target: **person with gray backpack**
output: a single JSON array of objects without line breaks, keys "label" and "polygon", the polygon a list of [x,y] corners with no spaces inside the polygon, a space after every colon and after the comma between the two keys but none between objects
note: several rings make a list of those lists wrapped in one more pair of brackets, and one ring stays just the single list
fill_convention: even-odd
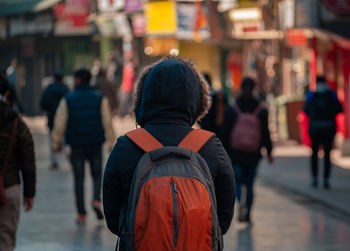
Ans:
[{"label": "person with gray backpack", "polygon": [[174,56],[170,56],[146,68],[141,75],[136,86],[135,112],[137,124],[141,127],[119,138],[110,156],[106,166],[103,185],[103,202],[106,221],[109,229],[120,238],[119,250],[155,250],[160,251],[175,250],[182,251],[195,250],[208,251],[212,250],[219,251],[223,250],[223,236],[228,230],[232,221],[235,199],[235,182],[230,160],[220,141],[212,132],[191,128],[199,119],[205,115],[210,106],[209,88],[205,80],[198,72],[191,61]]},{"label": "person with gray backpack", "polygon": [[[272,144],[268,124],[268,111],[253,95],[255,84],[254,80],[250,78],[244,78],[241,84],[241,94],[238,98],[233,106],[232,120],[232,128],[230,140],[230,155],[236,177],[236,194],[240,207],[238,219],[241,222],[251,223],[251,210],[254,198],[254,192],[253,188],[259,162],[262,156],[261,151],[262,147],[266,149],[268,160],[271,164],[273,162],[272,151]],[[246,194],[245,199],[242,199],[242,188],[246,187]]]}]

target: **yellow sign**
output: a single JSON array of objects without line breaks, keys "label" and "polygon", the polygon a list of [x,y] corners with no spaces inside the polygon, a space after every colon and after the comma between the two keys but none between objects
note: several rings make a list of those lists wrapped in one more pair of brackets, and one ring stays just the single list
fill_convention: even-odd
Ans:
[{"label": "yellow sign", "polygon": [[146,4],[145,8],[146,26],[146,30],[148,34],[170,34],[175,33],[177,28],[176,11],[176,3],[171,1],[162,1],[160,2],[150,2]]}]

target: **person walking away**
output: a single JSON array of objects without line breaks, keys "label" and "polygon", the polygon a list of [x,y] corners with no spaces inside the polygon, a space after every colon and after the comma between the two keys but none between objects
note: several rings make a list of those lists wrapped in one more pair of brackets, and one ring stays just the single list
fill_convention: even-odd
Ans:
[{"label": "person walking away", "polygon": [[[244,78],[241,84],[241,93],[233,107],[232,128],[232,132],[230,140],[231,149],[230,154],[236,177],[236,193],[237,199],[240,204],[240,208],[238,220],[241,222],[251,223],[251,211],[254,199],[254,183],[259,162],[262,156],[261,153],[261,149],[265,148],[267,152],[268,162],[273,163],[272,150],[273,149],[268,126],[268,112],[264,105],[257,100],[253,95],[253,92],[256,85],[254,80],[250,78]],[[242,188],[246,187],[246,198],[242,200]]]},{"label": "person walking away", "polygon": [[120,98],[119,116],[123,117],[130,113],[131,111],[131,105],[130,105],[132,93],[133,91],[136,74],[135,71],[135,66],[131,59],[129,62],[128,62],[124,65],[123,74],[123,78],[119,93]]},{"label": "person walking away", "polygon": [[116,86],[111,83],[111,82],[107,80],[106,75],[106,71],[102,68],[101,68],[97,75],[96,79],[96,83],[95,87],[108,99],[109,104],[112,114],[116,114],[117,112],[117,93]]},{"label": "person walking away", "polygon": [[54,74],[54,82],[49,85],[44,91],[41,98],[40,103],[41,109],[45,111],[47,115],[47,125],[49,129],[50,149],[51,169],[57,169],[58,165],[55,152],[53,151],[52,144],[52,133],[56,111],[61,100],[69,91],[68,87],[63,83],[63,75],[61,71],[56,71]]},{"label": "person walking away", "polygon": [[[232,195],[235,191],[235,182],[230,160],[219,139],[209,132],[202,130],[193,130],[192,126],[206,113],[210,105],[209,87],[195,68],[192,62],[175,56],[169,56],[146,68],[141,75],[136,85],[135,114],[137,123],[141,128],[120,137],[109,157],[105,170],[103,186],[103,198],[104,210],[108,227],[112,232],[120,237],[120,250],[222,250],[222,246],[216,245],[229,228],[232,220],[235,199]],[[135,188],[136,184],[145,184],[139,197],[134,194],[141,187]],[[198,170],[196,182],[192,177],[194,170]],[[216,206],[210,208],[209,197]],[[195,187],[199,193],[192,193]],[[134,208],[137,201],[140,206]],[[206,173],[207,181],[202,175]],[[198,169],[192,163],[197,163]],[[149,163],[150,157],[154,161]],[[160,179],[151,179],[156,176]],[[143,183],[144,178],[148,180]]]},{"label": "person walking away", "polygon": [[63,136],[65,135],[65,141],[71,148],[71,161],[73,169],[76,203],[78,214],[78,223],[84,223],[86,218],[86,212],[84,200],[84,190],[85,160],[89,161],[93,183],[93,201],[92,206],[99,220],[104,218],[101,209],[101,200],[100,196],[101,192],[102,160],[102,146],[106,138],[112,148],[115,138],[111,120],[111,115],[108,101],[101,93],[90,86],[89,84],[91,76],[88,70],[84,69],[79,69],[74,74],[74,81],[75,89],[64,97],[61,101],[57,110],[55,117],[53,133],[53,146],[56,151],[59,151]]},{"label": "person walking away", "polygon": [[[207,114],[203,117],[199,123],[202,129],[210,131],[215,133],[222,143],[227,152],[229,151],[229,146],[231,129],[232,125],[230,120],[232,116],[232,112],[233,112],[232,108],[228,103],[226,97],[222,91],[217,91],[211,90],[212,104]],[[204,76],[210,87],[211,85],[211,80],[209,75],[205,74]]]},{"label": "person walking away", "polygon": [[330,185],[329,181],[331,170],[330,154],[332,147],[334,137],[336,133],[336,115],[343,111],[342,106],[338,99],[336,93],[331,90],[323,77],[318,77],[316,91],[307,93],[307,97],[304,108],[304,111],[310,120],[309,133],[312,145],[311,168],[312,179],[311,184],[314,188],[318,186],[318,155],[319,147],[323,144],[324,154],[324,176],[323,184],[325,189],[330,189]]},{"label": "person walking away", "polygon": [[12,109],[7,101],[9,94],[10,86],[8,82],[4,77],[0,77],[0,167],[0,251],[10,251],[14,250],[16,242],[16,234],[18,226],[20,213],[21,191],[20,185],[21,179],[23,184],[23,204],[25,211],[31,210],[34,203],[36,171],[34,150],[34,146],[31,133],[16,111]]}]

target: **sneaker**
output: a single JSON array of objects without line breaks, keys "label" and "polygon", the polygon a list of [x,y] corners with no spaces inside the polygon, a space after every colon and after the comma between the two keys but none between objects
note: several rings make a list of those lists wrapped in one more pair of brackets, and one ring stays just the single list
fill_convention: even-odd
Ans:
[{"label": "sneaker", "polygon": [[78,225],[82,225],[85,224],[86,219],[86,215],[84,214],[79,214],[77,219],[77,223]]},{"label": "sneaker", "polygon": [[94,200],[93,205],[93,209],[95,212],[96,216],[98,220],[103,220],[104,218],[101,207],[101,202],[97,200]]}]

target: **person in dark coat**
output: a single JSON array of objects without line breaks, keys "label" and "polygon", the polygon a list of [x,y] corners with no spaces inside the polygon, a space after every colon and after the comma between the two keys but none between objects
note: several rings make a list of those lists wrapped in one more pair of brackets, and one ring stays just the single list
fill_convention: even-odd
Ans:
[{"label": "person in dark coat", "polygon": [[[232,111],[233,113],[232,107],[228,104],[227,99],[222,91],[211,90],[212,104],[208,112],[199,122],[201,128],[215,133],[222,143],[227,152],[229,151],[229,141],[231,129],[232,124],[230,120],[232,116]],[[211,87],[211,80],[209,74],[203,74],[204,77],[207,81]]]},{"label": "person in dark coat", "polygon": [[[0,209],[0,250],[14,250],[16,242],[16,233],[19,221],[20,212],[21,192],[20,182],[24,185],[22,191],[23,195],[23,204],[26,211],[31,210],[34,203],[36,176],[36,168],[34,150],[34,145],[31,133],[26,125],[17,112],[13,110],[7,100],[10,90],[10,86],[6,78],[0,77],[0,171],[3,176],[3,183],[0,184],[5,190],[5,194],[8,201]],[[15,134],[11,152],[8,152],[9,144],[13,130]],[[5,158],[7,155],[9,156],[8,163],[4,168]],[[16,128],[15,123],[17,123],[17,130]]]},{"label": "person in dark coat", "polygon": [[41,109],[45,111],[47,115],[47,123],[50,133],[50,148],[51,165],[52,169],[57,169],[58,165],[55,154],[52,148],[52,133],[56,111],[61,100],[69,91],[68,87],[63,83],[63,74],[58,70],[54,75],[54,82],[49,85],[44,91],[41,98],[40,103]]},{"label": "person in dark coat", "polygon": [[74,187],[78,217],[77,222],[81,224],[85,223],[87,211],[85,205],[84,187],[85,167],[85,162],[88,161],[90,165],[91,174],[93,181],[93,200],[92,207],[96,214],[98,220],[103,220],[103,215],[101,205],[102,164],[102,145],[107,140],[111,149],[115,142],[115,137],[112,122],[112,118],[107,98],[102,95],[99,91],[90,86],[91,73],[85,69],[80,69],[74,72],[74,80],[75,90],[69,93],[61,100],[55,116],[53,134],[53,149],[56,151],[60,150],[61,143],[64,137],[66,143],[71,147],[71,154],[70,158],[72,166],[74,178]]},{"label": "person in dark coat", "polygon": [[116,114],[117,112],[117,102],[118,104],[117,97],[117,93],[116,86],[114,85],[109,81],[107,79],[106,75],[106,71],[102,68],[101,68],[98,73],[96,77],[96,82],[95,86],[108,100],[109,104],[112,114]]},{"label": "person in dark coat", "polygon": [[[136,87],[135,114],[137,124],[144,128],[165,146],[177,146],[184,137],[192,130],[192,126],[206,113],[210,105],[209,88],[205,81],[196,70],[191,62],[174,56],[170,56],[157,63],[146,68],[141,75]],[[127,207],[130,188],[136,166],[144,152],[125,136],[121,136],[109,157],[105,170],[103,186],[103,202],[105,215],[108,227],[113,233],[121,237],[121,250],[123,250],[124,241],[121,235],[121,226],[126,223],[120,221],[120,215]],[[220,141],[217,137],[212,137],[199,152],[207,163],[211,172],[215,187],[217,202],[217,211],[222,233],[226,233],[232,221],[234,205],[235,180],[230,160]]]},{"label": "person in dark coat", "polygon": [[[258,114],[258,117],[260,121],[261,129],[261,136],[260,148],[255,152],[246,152],[231,148],[230,155],[235,172],[236,178],[236,196],[240,204],[239,221],[244,222],[251,222],[251,210],[254,198],[254,192],[253,188],[259,162],[262,157],[261,151],[262,147],[266,149],[268,159],[271,164],[273,162],[272,151],[272,143],[268,126],[268,111],[264,106]],[[241,89],[241,94],[236,101],[236,105],[238,106],[242,113],[249,112],[247,113],[252,113],[259,107],[263,105],[253,96],[253,92],[256,85],[254,80],[250,78],[246,78],[242,80]],[[237,111],[233,110],[231,121],[232,123],[231,128],[234,130],[238,117]],[[244,201],[241,197],[242,193],[241,187],[246,187],[246,197]]]},{"label": "person in dark coat", "polygon": [[324,156],[324,182],[323,184],[325,189],[329,189],[330,187],[329,181],[331,169],[330,154],[332,148],[334,137],[336,133],[336,115],[343,111],[342,105],[341,105],[335,92],[330,89],[323,77],[318,77],[316,91],[307,93],[306,103],[305,101],[304,111],[310,120],[309,133],[311,139],[312,145],[311,170],[312,180],[311,184],[314,188],[318,186],[318,155],[319,147],[323,145],[325,155]]}]

